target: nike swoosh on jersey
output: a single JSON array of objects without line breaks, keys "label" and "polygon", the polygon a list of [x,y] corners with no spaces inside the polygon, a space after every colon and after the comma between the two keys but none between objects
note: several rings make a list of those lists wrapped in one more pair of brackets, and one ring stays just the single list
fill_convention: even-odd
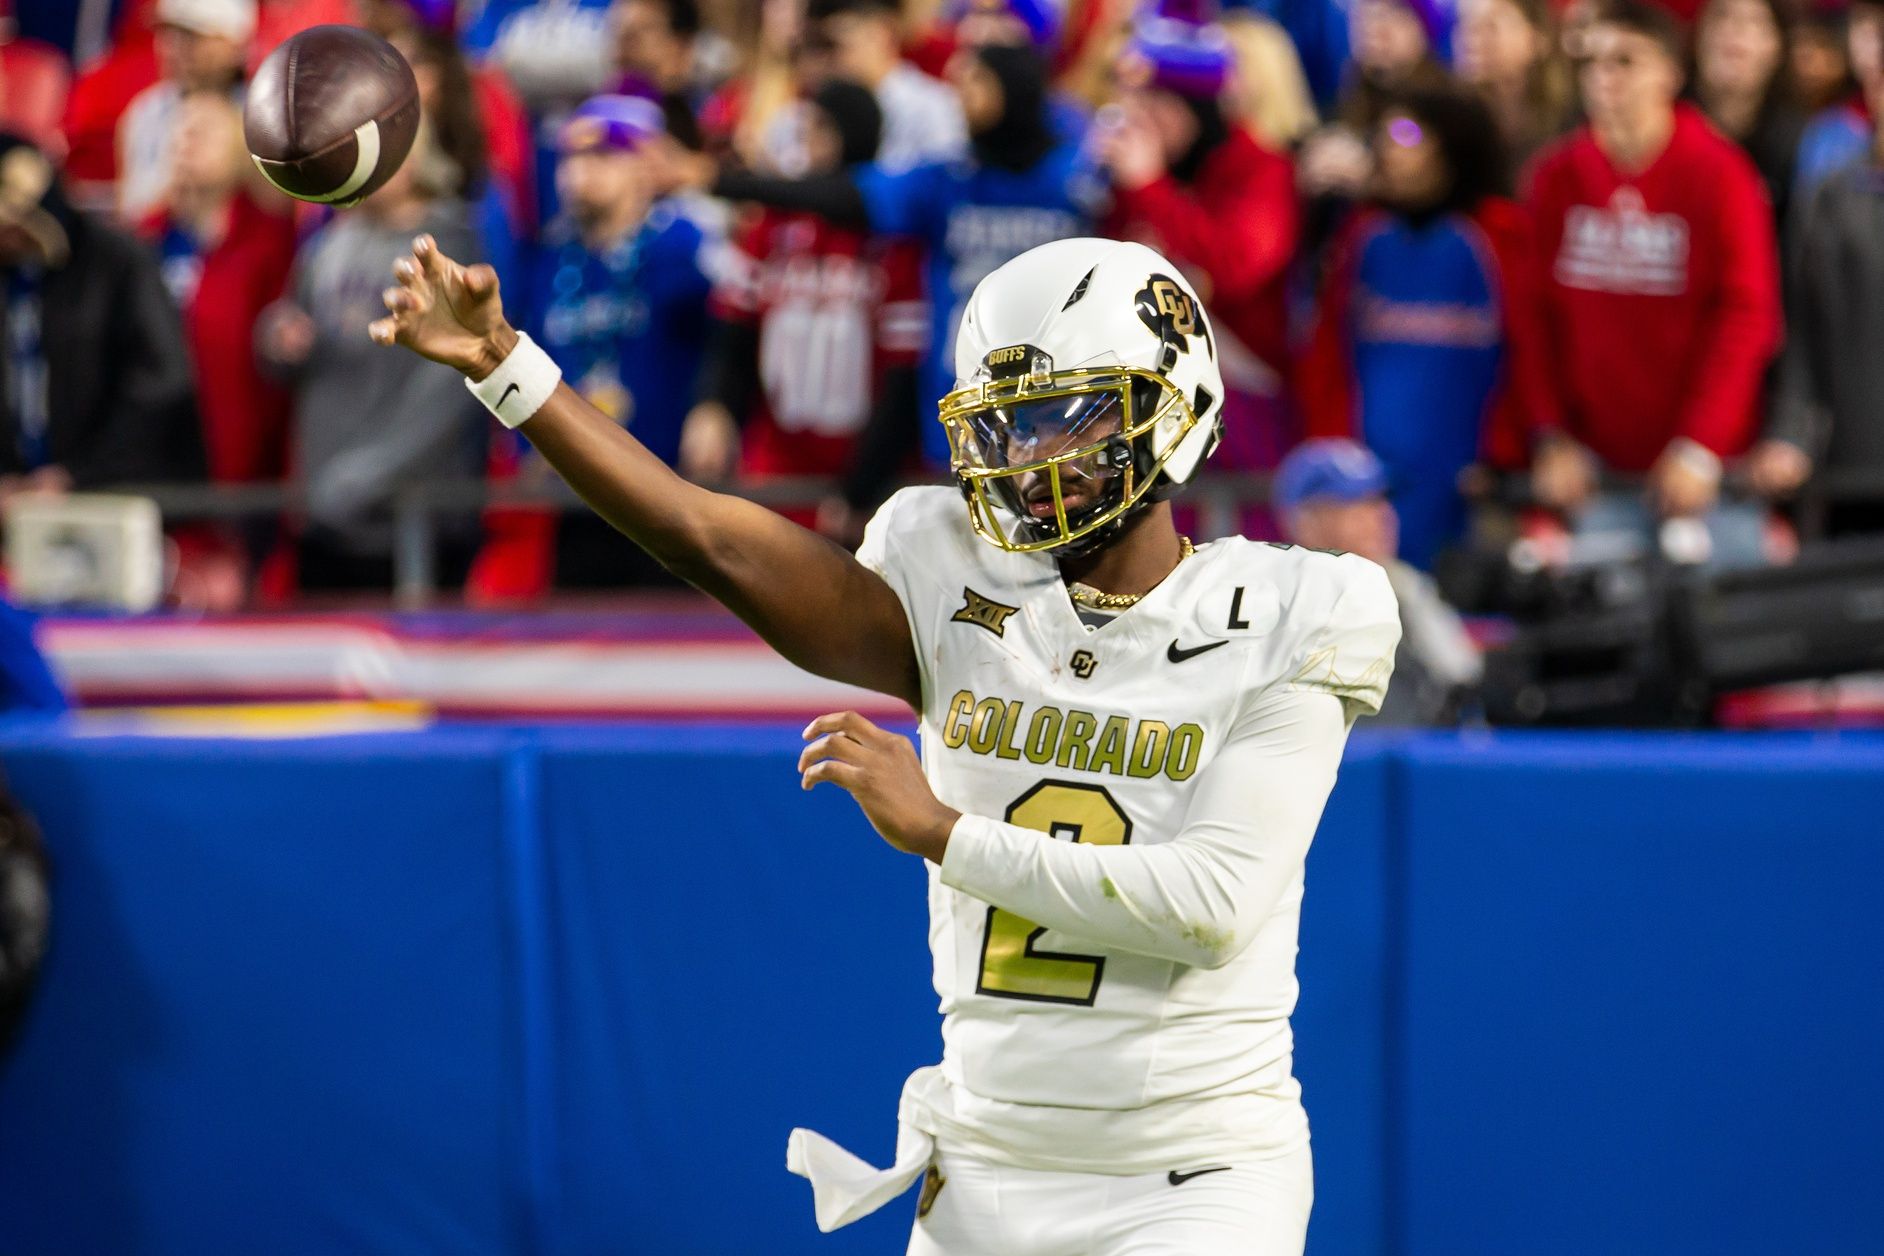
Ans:
[{"label": "nike swoosh on jersey", "polygon": [[1168,1173],[1167,1180],[1172,1186],[1178,1186],[1196,1177],[1212,1173],[1228,1171],[1233,1166],[1221,1166],[1183,1173],[1173,1170]]},{"label": "nike swoosh on jersey", "polygon": [[1167,651],[1167,659],[1173,663],[1179,663],[1213,649],[1229,644],[1227,639],[1217,640],[1197,647],[1181,648],[1175,638],[1170,644]]},{"label": "nike swoosh on jersey", "polygon": [[502,407],[512,393],[519,391],[519,385],[514,382],[509,384],[501,395],[497,405],[498,409]]}]

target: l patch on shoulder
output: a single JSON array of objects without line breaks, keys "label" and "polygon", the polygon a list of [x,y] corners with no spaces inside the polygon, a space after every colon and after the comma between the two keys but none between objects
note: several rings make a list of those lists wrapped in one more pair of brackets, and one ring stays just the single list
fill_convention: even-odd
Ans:
[{"label": "l patch on shoulder", "polygon": [[1004,637],[1006,620],[1019,608],[999,603],[965,586],[963,590],[965,603],[951,618],[951,622],[963,622],[982,627],[998,637]]}]

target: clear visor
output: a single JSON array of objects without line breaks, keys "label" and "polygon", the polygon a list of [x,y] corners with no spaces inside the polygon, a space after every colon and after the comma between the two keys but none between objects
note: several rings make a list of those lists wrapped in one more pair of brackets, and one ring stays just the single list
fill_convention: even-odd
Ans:
[{"label": "clear visor", "polygon": [[[942,400],[940,416],[949,433],[955,474],[968,491],[975,530],[1006,549],[1028,551],[1064,545],[1120,516],[1143,496],[1150,482],[1140,441],[1149,439],[1154,427],[1177,407],[1183,420],[1168,443],[1174,447],[1195,421],[1186,402],[1161,374],[1130,368],[1112,367],[1055,372],[1051,376],[985,382],[955,391]],[[1151,450],[1150,468],[1161,466],[1170,449]]]},{"label": "clear visor", "polygon": [[981,469],[1013,469],[1064,456],[1099,452],[1108,438],[1122,434],[1128,424],[1129,394],[1121,387],[1098,392],[1073,393],[1035,400],[1020,400],[967,412],[962,416],[963,448],[959,451],[970,466]]}]

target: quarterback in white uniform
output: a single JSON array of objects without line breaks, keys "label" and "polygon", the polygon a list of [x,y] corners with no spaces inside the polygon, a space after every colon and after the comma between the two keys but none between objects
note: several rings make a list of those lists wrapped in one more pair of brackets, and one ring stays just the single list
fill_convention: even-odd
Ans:
[{"label": "quarterback in white uniform", "polygon": [[1194,547],[1176,532],[1168,503],[1217,443],[1222,388],[1211,329],[1192,289],[1169,262],[1142,245],[1090,239],[1045,244],[991,273],[971,296],[957,341],[957,388],[942,402],[958,485],[898,492],[877,514],[855,559],[764,510],[683,482],[557,380],[541,353],[505,325],[487,268],[460,269],[421,237],[372,334],[459,367],[499,419],[520,429],[599,512],[672,569],[727,603],[795,663],[906,699],[921,715],[922,752],[852,712],[814,720],[800,764],[806,788],[828,781],[849,790],[886,841],[928,860],[934,980],[945,1016],[942,1063],[915,1071],[903,1091],[896,1164],[877,1171],[810,1130],[793,1131],[788,1164],[812,1180],[821,1228],[850,1222],[923,1179],[909,1252],[923,1256],[1271,1256],[1302,1251],[1312,1192],[1307,1126],[1291,1067],[1290,1015],[1304,862],[1354,717],[1379,708],[1400,630],[1386,574],[1363,559],[1234,538]]}]

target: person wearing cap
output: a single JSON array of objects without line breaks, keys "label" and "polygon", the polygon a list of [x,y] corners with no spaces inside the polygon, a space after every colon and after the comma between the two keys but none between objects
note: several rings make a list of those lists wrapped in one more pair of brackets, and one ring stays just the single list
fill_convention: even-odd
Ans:
[{"label": "person wearing cap", "polygon": [[[546,229],[529,296],[529,330],[585,398],[632,430],[639,440],[670,466],[678,463],[681,432],[704,356],[708,330],[709,266],[723,244],[653,185],[646,151],[666,134],[662,107],[645,98],[607,95],[590,98],[575,110],[561,128],[556,179],[562,212]],[[600,587],[658,579],[658,568],[592,516],[564,517],[558,532],[555,580],[561,586]]]},{"label": "person wearing cap", "polygon": [[117,209],[122,221],[137,223],[156,208],[169,182],[175,133],[182,97],[188,91],[207,88],[225,91],[238,101],[257,13],[255,0],[157,0],[154,13],[155,45],[160,80],[138,93],[119,121]]},{"label": "person wearing cap", "polygon": [[1388,725],[1444,725],[1454,723],[1482,676],[1482,657],[1459,614],[1443,600],[1431,579],[1398,558],[1398,518],[1389,498],[1388,469],[1365,447],[1346,439],[1313,439],[1298,446],[1281,462],[1272,485],[1272,502],[1288,543],[1355,554],[1383,567],[1398,601],[1402,632],[1394,663],[1393,682],[1378,719]]},{"label": "person wearing cap", "polygon": [[1262,146],[1247,128],[1227,121],[1219,103],[1233,67],[1230,42],[1219,24],[1168,0],[1165,8],[1141,18],[1117,70],[1118,101],[1101,124],[1097,150],[1111,177],[1114,205],[1103,226],[1104,234],[1147,244],[1175,262],[1197,286],[1217,333],[1227,396],[1223,399],[1224,449],[1232,466],[1272,467],[1288,441],[1282,401],[1282,376],[1287,364],[1287,278],[1299,239],[1299,219],[1291,160]]}]

